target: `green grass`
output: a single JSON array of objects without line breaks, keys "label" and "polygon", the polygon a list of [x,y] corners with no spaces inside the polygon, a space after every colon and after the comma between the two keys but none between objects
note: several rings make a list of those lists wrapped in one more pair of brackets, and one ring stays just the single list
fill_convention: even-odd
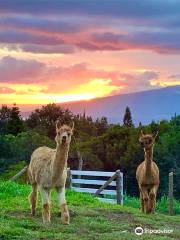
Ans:
[{"label": "green grass", "polygon": [[[156,212],[161,213],[169,214],[168,213],[168,200],[166,196],[163,196],[162,198],[157,201],[156,208]],[[127,206],[131,206],[131,207],[139,209],[140,207],[140,203],[138,198],[134,197],[130,197],[125,195],[124,198],[124,205]],[[174,214],[176,215],[180,215],[180,201],[175,199],[173,201],[173,206]]]},{"label": "green grass", "polygon": [[[101,203],[98,200],[87,194],[76,193],[71,191],[67,191],[67,199],[69,207],[71,219],[71,223],[67,226],[61,224],[59,213],[59,209],[55,192],[52,193],[52,199],[51,203],[52,215],[51,223],[44,225],[42,222],[40,197],[38,201],[37,214],[35,218],[30,218],[29,204],[27,200],[27,197],[30,191],[30,186],[18,184],[13,182],[4,182],[0,181],[0,239],[29,239],[39,239],[82,240],[108,240],[115,239],[119,240],[150,239],[180,239],[180,217],[177,215],[173,216],[169,216],[165,214],[157,213],[153,215],[146,215],[141,213],[138,208],[139,206],[138,202],[129,198],[125,199],[125,205],[121,206]],[[134,229],[138,226],[150,229],[173,229],[173,233],[169,234],[144,234],[140,237],[135,236]]]}]

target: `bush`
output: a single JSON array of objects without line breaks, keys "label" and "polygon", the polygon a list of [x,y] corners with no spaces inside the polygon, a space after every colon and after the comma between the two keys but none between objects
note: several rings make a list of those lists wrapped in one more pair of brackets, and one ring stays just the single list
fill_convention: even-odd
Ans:
[{"label": "bush", "polygon": [[0,146],[2,151],[0,153],[0,171],[1,173],[5,171],[11,164],[13,164],[24,161],[27,163],[29,163],[32,152],[37,148],[41,146],[55,147],[55,143],[54,141],[49,139],[47,136],[41,135],[40,134],[33,131],[28,131],[26,132],[22,132],[20,133],[16,136],[10,134],[3,136],[0,137]]}]

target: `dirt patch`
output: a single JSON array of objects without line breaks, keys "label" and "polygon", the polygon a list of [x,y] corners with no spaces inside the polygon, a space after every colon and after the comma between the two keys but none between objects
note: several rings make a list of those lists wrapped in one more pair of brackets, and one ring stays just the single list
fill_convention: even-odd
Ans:
[{"label": "dirt patch", "polygon": [[[7,215],[22,219],[25,218],[23,219],[32,218],[30,213],[30,209],[29,211],[20,210],[16,210],[14,211],[7,211],[6,214]],[[36,217],[39,218],[42,216],[40,211],[37,211],[36,213]]]},{"label": "dirt patch", "polygon": [[101,215],[102,216],[103,216],[109,220],[119,222],[134,222],[134,218],[133,214],[129,213],[125,213],[121,211],[108,211],[98,210],[98,211]]},{"label": "dirt patch", "polygon": [[11,216],[20,217],[22,217],[20,218],[30,216],[30,210],[29,212],[21,210],[22,211],[18,210],[20,211],[14,210],[16,211],[8,211],[5,213]]}]

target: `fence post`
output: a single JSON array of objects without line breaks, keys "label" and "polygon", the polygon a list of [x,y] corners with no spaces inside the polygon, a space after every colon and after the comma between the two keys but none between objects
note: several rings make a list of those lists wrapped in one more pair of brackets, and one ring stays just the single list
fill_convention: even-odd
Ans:
[{"label": "fence post", "polygon": [[173,172],[170,172],[169,175],[169,191],[168,195],[169,199],[169,215],[173,215]]},{"label": "fence post", "polygon": [[120,170],[117,170],[116,173],[116,184],[117,198],[117,204],[121,204],[121,179]]},{"label": "fence post", "polygon": [[72,181],[72,177],[70,168],[67,168],[67,175],[66,184],[66,188],[71,188]]}]

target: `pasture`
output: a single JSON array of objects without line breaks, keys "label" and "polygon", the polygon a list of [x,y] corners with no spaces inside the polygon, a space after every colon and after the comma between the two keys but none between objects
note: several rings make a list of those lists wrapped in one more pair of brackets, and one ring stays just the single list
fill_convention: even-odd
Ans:
[{"label": "pasture", "polygon": [[124,201],[125,205],[124,206],[101,203],[98,200],[87,194],[78,193],[68,190],[67,193],[67,199],[70,211],[71,221],[70,225],[61,225],[58,204],[56,200],[56,195],[53,191],[51,204],[52,208],[52,223],[44,225],[42,222],[40,197],[38,203],[37,216],[31,219],[30,215],[29,204],[27,200],[27,197],[30,191],[30,186],[11,182],[0,181],[0,239],[39,239],[84,240],[108,240],[112,239],[127,240],[133,240],[139,238],[135,233],[134,234],[134,229],[139,226],[149,229],[158,230],[169,229],[174,231],[168,234],[160,233],[162,234],[152,234],[144,233],[140,238],[143,239],[162,239],[166,240],[171,239],[179,239],[180,232],[179,203],[175,201],[175,211],[176,215],[172,216],[168,216],[166,213],[167,202],[165,198],[161,199],[157,206],[157,213],[154,215],[148,215],[142,214],[139,210],[139,203],[137,199],[133,198],[125,197]]}]

